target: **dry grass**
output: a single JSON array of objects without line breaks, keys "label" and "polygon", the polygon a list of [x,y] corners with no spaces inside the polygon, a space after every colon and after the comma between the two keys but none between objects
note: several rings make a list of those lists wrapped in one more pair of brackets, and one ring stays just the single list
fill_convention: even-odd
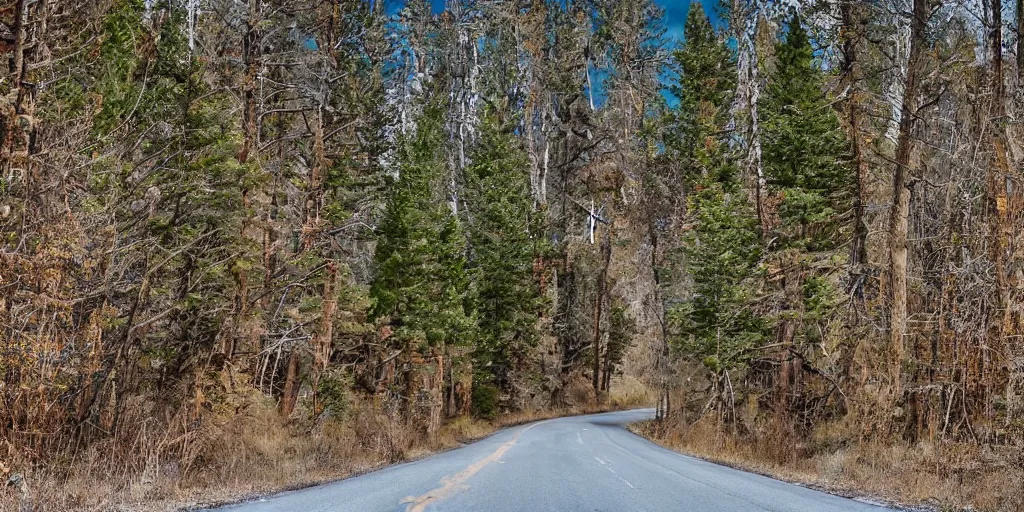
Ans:
[{"label": "dry grass", "polygon": [[[224,422],[210,422],[198,430],[188,449],[196,453],[195,458],[156,451],[139,456],[142,462],[120,466],[111,454],[115,448],[112,442],[96,443],[71,460],[59,460],[48,466],[27,469],[24,473],[28,488],[28,499],[11,487],[0,493],[0,510],[16,510],[20,502],[31,501],[37,512],[140,510],[170,510],[203,504],[224,502],[277,490],[301,487],[365,471],[404,457],[404,453],[392,453],[395,445],[410,450],[417,442],[406,434],[382,429],[371,435],[376,418],[363,408],[350,411],[346,421],[327,421],[306,425],[283,422],[277,415],[273,402],[266,401],[248,406],[243,413]],[[157,445],[159,441],[151,439],[137,443],[146,448]],[[394,444],[387,437],[402,436]]]},{"label": "dry grass", "polygon": [[808,485],[846,496],[870,496],[894,503],[924,506],[939,510],[977,510],[1007,512],[1024,510],[1024,454],[1019,447],[983,447],[958,443],[922,442],[914,445],[877,441],[845,442],[834,433],[844,427],[836,424],[821,426],[811,439],[800,441],[781,435],[767,435],[756,439],[737,436],[718,428],[714,421],[701,421],[687,428],[680,428],[677,420],[659,426],[652,422],[631,426],[632,430],[669,448],[730,466]]},{"label": "dry grass", "polygon": [[[24,493],[15,486],[0,487],[0,511],[32,510],[38,512],[99,511],[170,511],[220,504],[331,481],[457,447],[488,435],[501,428],[554,417],[597,412],[645,404],[646,395],[638,382],[625,381],[603,406],[591,401],[550,409],[526,410],[500,416],[492,422],[466,417],[453,419],[429,436],[386,412],[386,406],[353,399],[342,417],[327,420],[282,422],[272,402],[254,392],[241,409],[214,415],[186,439],[167,439],[167,424],[159,436],[140,432],[131,443],[142,451],[134,457],[113,457],[126,449],[117,439],[96,443],[65,460],[55,460],[46,465],[16,467],[25,477]],[[580,386],[572,400],[593,399]],[[302,410],[293,417],[309,417]]]}]

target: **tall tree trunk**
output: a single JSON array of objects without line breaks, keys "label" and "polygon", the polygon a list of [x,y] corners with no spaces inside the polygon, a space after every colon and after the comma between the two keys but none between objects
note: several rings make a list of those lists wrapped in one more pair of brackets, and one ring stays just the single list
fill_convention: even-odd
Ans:
[{"label": "tall tree trunk", "polygon": [[598,276],[593,318],[593,342],[592,346],[593,354],[593,386],[595,394],[599,396],[601,389],[601,323],[604,300],[607,286],[607,276],[611,258],[611,227],[606,225],[601,244],[602,266]]},{"label": "tall tree trunk", "polygon": [[316,241],[320,227],[324,185],[329,163],[326,157],[324,135],[324,109],[323,105],[317,105],[316,116],[310,124],[313,138],[313,152],[309,178],[307,185],[304,209],[305,215],[303,226],[303,245],[304,251],[312,248]]},{"label": "tall tree trunk", "polygon": [[[36,59],[40,54],[44,54],[47,8],[47,1],[18,0],[14,7],[13,48],[10,60],[13,65],[9,76],[13,93],[0,98],[0,169],[2,176],[9,183],[20,177],[25,182],[25,198],[32,200],[42,200],[35,192],[41,186],[38,166],[33,165],[32,155],[38,152],[36,141],[37,121],[35,117],[37,85],[31,78],[31,69],[42,67]],[[5,58],[5,69],[8,63]]]},{"label": "tall tree trunk", "polygon": [[743,0],[732,0],[731,9],[731,24],[734,28],[734,36],[739,44],[737,68],[738,77],[736,106],[734,113],[741,117],[745,110],[746,118],[746,127],[747,153],[744,165],[744,182],[748,189],[748,199],[754,205],[760,226],[767,232],[767,223],[765,207],[766,180],[763,167],[758,104],[761,88],[758,57],[757,37],[752,37],[750,23],[754,23],[753,27],[757,27],[758,12],[751,12],[752,7]]},{"label": "tall tree trunk", "polygon": [[338,276],[338,263],[333,260],[329,260],[326,265],[327,276],[323,286],[322,307],[318,327],[313,337],[313,345],[317,374],[321,373],[327,369],[332,354],[333,344],[333,321],[337,310],[338,300],[337,284]]},{"label": "tall tree trunk", "polygon": [[1024,0],[1016,0],[1016,29],[1017,34],[1016,47],[1017,79],[1019,88],[1024,82]]},{"label": "tall tree trunk", "polygon": [[605,348],[604,357],[604,366],[601,390],[607,393],[610,389],[610,383],[612,371],[612,366],[611,357],[612,351],[610,341]]},{"label": "tall tree trunk", "polygon": [[298,350],[290,350],[282,396],[279,406],[279,412],[281,416],[285,418],[289,417],[294,410],[296,404],[300,386],[300,356]]},{"label": "tall tree trunk", "polygon": [[[242,129],[243,135],[242,146],[235,158],[239,164],[245,165],[258,149],[257,96],[257,80],[260,67],[260,37],[258,31],[261,0],[248,0],[247,18],[245,24],[245,31],[242,35],[242,63],[245,69],[241,84],[242,110]],[[242,323],[251,316],[249,312],[250,271],[241,266],[235,273],[235,287],[234,306],[231,315],[230,330],[224,341],[224,354],[229,361],[238,349],[239,337],[249,338],[254,331],[243,327]],[[246,215],[242,223],[241,236],[252,236],[248,232],[253,222],[260,217],[256,215]],[[264,231],[263,236],[253,242],[264,247],[263,254],[264,259],[269,253],[267,246],[269,237]],[[252,208],[251,200],[254,195],[251,190],[242,189],[243,203],[248,208]],[[243,351],[256,351],[256,346],[244,347]],[[251,339],[242,339],[243,344],[248,343]]]},{"label": "tall tree trunk", "polygon": [[1002,62],[1002,0],[989,0],[991,4],[991,25],[989,29],[989,38],[990,46],[989,53],[991,60],[990,64],[991,68],[990,83],[992,89],[993,99],[992,109],[995,115],[1001,115],[1005,113]]},{"label": "tall tree trunk", "polygon": [[[857,179],[857,193],[854,208],[854,229],[849,268],[851,276],[862,273],[861,266],[867,262],[867,251],[866,244],[868,231],[865,215],[867,201],[865,187],[868,171],[868,167],[864,152],[861,134],[861,112],[860,95],[861,79],[857,51],[860,38],[860,22],[859,1],[854,0],[846,2],[842,2],[840,6],[843,29],[843,52],[842,71],[845,78],[847,99],[846,103],[847,127]],[[857,279],[850,279],[855,283]]]},{"label": "tall tree trunk", "polygon": [[901,391],[900,375],[904,354],[904,337],[907,321],[907,274],[908,252],[907,246],[910,199],[909,179],[911,171],[910,164],[913,142],[912,138],[917,112],[921,62],[926,49],[925,31],[933,0],[913,0],[911,23],[911,38],[900,119],[893,177],[892,204],[889,220],[890,277],[889,306],[891,360],[890,365],[890,375],[895,394],[899,395]]},{"label": "tall tree trunk", "polygon": [[[1005,142],[1006,138],[1005,122],[1006,110],[1002,49],[1002,0],[990,0],[991,24],[989,28],[990,84],[992,100],[988,122],[990,127],[987,131],[992,138],[994,160],[989,168],[987,190],[990,217],[989,226],[991,257],[995,265],[997,314],[991,315],[988,352],[997,357],[1003,353],[1005,336],[1011,325],[1010,287],[1008,282],[1006,261],[1007,247],[1012,236],[1012,224],[1010,220],[1007,189],[1006,185],[1009,173],[1009,165]],[[996,370],[1000,363],[990,362],[982,376],[984,388],[987,394],[995,384],[991,372]]]},{"label": "tall tree trunk", "polygon": [[250,156],[256,148],[257,140],[257,105],[256,98],[257,82],[260,66],[260,38],[258,30],[261,0],[248,0],[248,13],[242,43],[242,63],[245,68],[245,74],[241,85],[242,99],[242,125],[243,135],[242,148],[239,153],[238,158],[239,163],[245,164]]},{"label": "tall tree trunk", "polygon": [[653,305],[656,309],[655,316],[658,322],[657,331],[659,344],[655,347],[656,375],[653,383],[657,388],[659,393],[656,414],[656,419],[662,419],[668,412],[663,410],[663,395],[667,389],[668,373],[668,363],[667,324],[665,316],[665,307],[662,292],[661,271],[661,261],[659,253],[660,239],[657,226],[653,218],[648,225],[648,234],[651,244],[650,269],[653,275],[654,289],[654,296]]}]

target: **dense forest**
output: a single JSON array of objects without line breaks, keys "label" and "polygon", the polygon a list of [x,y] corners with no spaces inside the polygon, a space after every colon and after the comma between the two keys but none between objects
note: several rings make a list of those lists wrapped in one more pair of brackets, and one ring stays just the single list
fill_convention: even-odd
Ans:
[{"label": "dense forest", "polygon": [[[1020,0],[739,0],[691,5],[681,38],[671,35],[654,0],[451,0],[439,15],[423,0],[397,6],[363,0],[0,0],[0,400],[0,473],[8,482],[0,503],[51,511],[180,498],[183,488],[207,489],[257,466],[276,465],[285,485],[341,473],[337,460],[399,460],[455,422],[533,411],[657,404],[658,421],[647,433],[658,440],[715,439],[712,451],[757,444],[751,456],[784,465],[869,446],[928,452],[914,462],[947,491],[905,489],[902,498],[995,510],[1024,508],[1024,182],[1024,8]],[[273,448],[258,440],[264,431],[281,433]],[[280,457],[307,461],[283,470]]]}]

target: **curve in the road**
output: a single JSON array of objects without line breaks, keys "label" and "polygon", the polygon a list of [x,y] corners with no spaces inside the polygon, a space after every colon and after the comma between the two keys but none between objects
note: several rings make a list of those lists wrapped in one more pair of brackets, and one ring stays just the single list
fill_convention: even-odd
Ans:
[{"label": "curve in the road", "polygon": [[486,466],[499,460],[516,442],[522,434],[550,420],[545,420],[531,425],[521,430],[510,440],[502,445],[492,453],[470,465],[455,475],[442,479],[440,486],[420,496],[407,498],[409,505],[406,512],[424,512],[427,506],[436,501],[441,500],[462,486],[474,475]]},{"label": "curve in the road", "polygon": [[684,512],[879,512],[884,508],[852,500],[700,460],[667,450],[622,428],[625,424],[652,418],[652,409],[553,419],[502,431],[492,436],[459,449],[338,482],[282,494],[267,499],[225,507],[225,511],[254,512],[437,512],[442,511],[479,512],[594,512],[661,511]]}]

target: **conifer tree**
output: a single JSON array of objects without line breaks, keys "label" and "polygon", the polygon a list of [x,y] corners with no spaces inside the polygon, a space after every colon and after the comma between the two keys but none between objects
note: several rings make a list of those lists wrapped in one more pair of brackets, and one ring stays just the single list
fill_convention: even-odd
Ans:
[{"label": "conifer tree", "polygon": [[[147,21],[141,2],[124,0],[114,4],[105,21],[107,38],[100,48],[100,66],[95,67],[96,88],[105,99],[96,115],[92,137],[95,144],[113,148],[109,157],[99,160],[92,183],[100,206],[112,209],[119,228],[148,243],[137,249],[118,251],[118,256],[141,272],[151,274],[145,294],[129,297],[141,318],[128,321],[151,321],[164,311],[166,320],[156,322],[144,342],[144,355],[172,368],[183,362],[195,348],[211,349],[221,325],[217,307],[225,307],[230,300],[231,277],[246,260],[230,256],[252,249],[241,241],[239,221],[245,209],[241,189],[252,184],[252,170],[235,162],[237,132],[228,113],[228,98],[211,90],[204,78],[204,68],[190,50],[184,29],[184,9],[172,3],[155,5],[167,14]],[[165,248],[172,256],[157,258],[153,247]],[[139,140],[135,148],[120,144],[120,139]],[[143,40],[140,53],[137,40]],[[235,263],[221,264],[230,258]]]},{"label": "conifer tree", "polygon": [[626,352],[633,344],[637,331],[636,321],[630,314],[626,305],[617,303],[610,308],[608,332],[608,341],[605,353],[603,378],[605,381],[603,386],[606,390],[610,389],[610,382],[612,377],[625,358]]},{"label": "conifer tree", "polygon": [[[769,196],[777,206],[769,210],[766,223],[773,232],[767,266],[775,276],[770,281],[774,290],[772,308],[779,340],[795,349],[803,357],[813,357],[814,349],[831,329],[829,319],[837,312],[842,294],[836,281],[827,270],[833,258],[847,256],[833,251],[844,243],[857,186],[847,136],[825,92],[827,73],[815,58],[810,39],[795,11],[784,30],[785,35],[775,46],[774,73],[770,78],[760,105],[763,139],[763,160]],[[784,407],[788,402],[786,386],[795,363],[789,354],[781,355],[779,400]]]},{"label": "conifer tree", "polygon": [[781,244],[803,247],[809,250],[827,249],[840,242],[837,232],[839,215],[851,208],[855,181],[849,158],[849,145],[838,118],[825,93],[826,73],[815,60],[809,37],[795,12],[786,29],[786,35],[775,47],[775,73],[770,79],[761,103],[764,165],[770,193],[776,194],[781,200],[778,210],[778,227],[782,232]]},{"label": "conifer tree", "polygon": [[686,268],[693,278],[693,296],[673,314],[682,335],[679,343],[685,354],[696,358],[718,376],[724,371],[744,367],[750,355],[749,350],[762,343],[767,331],[766,322],[752,308],[754,303],[753,282],[761,254],[756,218],[743,194],[728,192],[725,183],[710,183],[694,192],[689,199],[694,226],[685,237]]},{"label": "conifer tree", "polygon": [[428,105],[418,119],[416,131],[400,142],[397,153],[398,173],[389,187],[385,212],[378,231],[379,235],[375,256],[378,266],[378,273],[371,286],[371,317],[388,322],[393,330],[393,344],[404,350],[419,350],[423,352],[448,346],[471,343],[475,325],[471,309],[471,295],[465,257],[465,240],[460,223],[441,196],[440,180],[446,173],[445,136],[443,124],[443,111],[435,102]]},{"label": "conifer tree", "polygon": [[491,108],[483,117],[479,141],[471,154],[471,162],[466,171],[467,225],[472,257],[472,275],[476,284],[475,309],[479,320],[480,338],[474,357],[480,378],[474,386],[493,384],[506,393],[514,391],[514,379],[521,377],[528,368],[530,349],[536,345],[538,337],[537,326],[540,298],[533,276],[533,260],[537,242],[529,185],[529,162],[509,123]]},{"label": "conifer tree", "polygon": [[[732,174],[733,169],[727,162],[723,132],[729,120],[728,107],[732,98],[736,82],[734,59],[726,44],[715,32],[700,2],[692,2],[685,25],[685,44],[673,54],[673,61],[680,80],[669,89],[680,100],[675,119],[675,130],[669,132],[668,142],[679,155],[681,163],[684,167],[684,178],[692,184],[698,177],[722,173]],[[732,176],[719,176],[711,179],[730,181]]]},{"label": "conifer tree", "polygon": [[764,324],[751,309],[751,281],[759,262],[760,246],[756,219],[744,194],[727,140],[728,110],[732,97],[735,78],[729,50],[713,30],[702,8],[695,2],[691,7],[686,25],[685,44],[674,56],[680,72],[680,81],[676,94],[681,99],[676,113],[678,150],[686,178],[693,184],[687,203],[693,226],[684,237],[685,266],[693,281],[693,297],[674,311],[672,316],[681,336],[677,344],[685,354],[700,360],[715,374],[742,366],[748,349],[756,345],[764,336]]}]

